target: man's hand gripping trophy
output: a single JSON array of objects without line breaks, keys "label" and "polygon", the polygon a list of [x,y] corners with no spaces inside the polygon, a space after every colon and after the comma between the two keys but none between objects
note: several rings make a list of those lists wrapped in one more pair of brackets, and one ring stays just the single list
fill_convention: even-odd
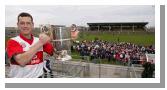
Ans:
[{"label": "man's hand gripping trophy", "polygon": [[39,35],[39,39],[42,43],[46,43],[51,41],[53,39],[52,34],[52,29],[50,25],[46,26],[45,25],[41,25],[41,28],[40,26],[41,33]]}]

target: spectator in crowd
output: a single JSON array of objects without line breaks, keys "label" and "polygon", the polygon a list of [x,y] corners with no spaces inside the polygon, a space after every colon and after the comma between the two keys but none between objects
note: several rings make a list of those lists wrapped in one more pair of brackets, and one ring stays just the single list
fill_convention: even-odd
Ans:
[{"label": "spectator in crowd", "polygon": [[44,73],[44,78],[47,78],[49,75],[52,79],[54,77],[52,71],[51,67],[50,58],[49,57],[51,56],[47,55],[46,56],[44,60],[44,69],[43,67]]},{"label": "spectator in crowd", "polygon": [[79,31],[76,25],[74,24],[72,24],[70,28],[71,32],[71,37],[74,42],[78,37]]},{"label": "spectator in crowd", "polygon": [[141,76],[143,77],[141,78],[153,78],[153,74],[155,70],[155,65],[149,62],[145,62],[147,63],[143,64],[144,70],[145,71],[143,71]]}]

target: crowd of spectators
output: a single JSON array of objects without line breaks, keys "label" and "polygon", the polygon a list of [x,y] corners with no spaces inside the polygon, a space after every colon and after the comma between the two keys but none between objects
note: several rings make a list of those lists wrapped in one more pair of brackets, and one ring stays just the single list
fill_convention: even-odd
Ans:
[{"label": "crowd of spectators", "polygon": [[82,56],[89,56],[91,60],[96,59],[102,59],[100,60],[107,59],[109,63],[111,60],[116,61],[122,62],[123,63],[127,63],[129,61],[133,62],[131,63],[142,64],[142,62],[146,60],[146,56],[145,55],[146,53],[151,54],[155,54],[155,50],[154,46],[150,45],[151,46],[147,46],[137,45],[132,43],[122,42],[117,42],[117,43],[105,41],[104,40],[100,40],[96,39],[98,40],[87,41],[85,40],[81,42],[75,42],[72,47],[72,51],[75,51],[79,53],[81,57]]}]

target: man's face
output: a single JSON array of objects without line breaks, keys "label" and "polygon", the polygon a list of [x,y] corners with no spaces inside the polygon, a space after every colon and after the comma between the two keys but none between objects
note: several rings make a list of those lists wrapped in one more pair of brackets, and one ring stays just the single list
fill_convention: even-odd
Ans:
[{"label": "man's face", "polygon": [[28,35],[32,33],[32,29],[34,28],[34,24],[31,19],[30,17],[19,17],[19,21],[18,21],[17,25],[19,29],[21,34],[24,35]]}]

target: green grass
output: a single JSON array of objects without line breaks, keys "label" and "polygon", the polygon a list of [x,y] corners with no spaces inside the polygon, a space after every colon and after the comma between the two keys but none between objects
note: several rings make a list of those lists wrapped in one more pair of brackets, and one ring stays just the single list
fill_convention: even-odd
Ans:
[{"label": "green grass", "polygon": [[140,45],[154,45],[155,41],[155,34],[153,33],[145,33],[147,32],[137,33],[136,32],[134,33],[132,32],[128,34],[129,33],[123,33],[117,34],[119,33],[115,34],[114,34],[110,32],[96,32],[92,33],[88,32],[81,32],[79,36],[78,40],[82,41],[83,40],[89,40],[87,41],[92,40],[95,38],[99,38],[99,39],[108,41],[117,42],[119,37],[119,41],[122,42],[129,42]]},{"label": "green grass", "polygon": [[80,54],[78,52],[74,51],[75,52],[71,52],[71,55],[73,59],[81,59]]}]

